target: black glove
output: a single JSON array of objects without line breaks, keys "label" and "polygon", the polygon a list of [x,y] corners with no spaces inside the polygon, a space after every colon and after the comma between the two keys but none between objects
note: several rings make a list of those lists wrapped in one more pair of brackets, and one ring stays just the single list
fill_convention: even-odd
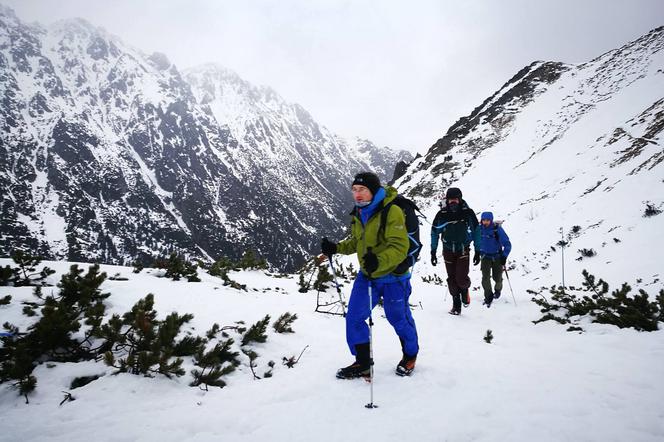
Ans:
[{"label": "black glove", "polygon": [[436,267],[437,263],[436,251],[431,251],[431,264]]},{"label": "black glove", "polygon": [[505,256],[501,256],[501,259],[500,260],[502,265],[504,266],[506,263],[507,258]]},{"label": "black glove", "polygon": [[321,250],[323,254],[329,257],[330,257],[337,252],[337,244],[333,243],[334,242],[329,241],[327,237],[323,237],[321,244]]},{"label": "black glove", "polygon": [[370,250],[363,256],[364,270],[370,275],[378,269],[379,263],[377,255]]},{"label": "black glove", "polygon": [[473,261],[473,265],[477,265],[481,262],[479,261],[481,260],[479,251],[476,250],[474,256]]}]

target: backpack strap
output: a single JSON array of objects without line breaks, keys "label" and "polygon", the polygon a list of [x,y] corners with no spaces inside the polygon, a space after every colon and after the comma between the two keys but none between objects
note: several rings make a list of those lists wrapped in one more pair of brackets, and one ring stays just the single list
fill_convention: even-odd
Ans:
[{"label": "backpack strap", "polygon": [[499,248],[499,252],[502,257],[503,255],[503,247],[499,237],[498,231],[499,225],[494,224],[494,236],[498,244]]},{"label": "backpack strap", "polygon": [[385,232],[388,213],[393,203],[393,201],[392,201],[385,205],[384,205],[380,214],[380,223],[378,231],[380,235],[381,230],[383,233]]}]

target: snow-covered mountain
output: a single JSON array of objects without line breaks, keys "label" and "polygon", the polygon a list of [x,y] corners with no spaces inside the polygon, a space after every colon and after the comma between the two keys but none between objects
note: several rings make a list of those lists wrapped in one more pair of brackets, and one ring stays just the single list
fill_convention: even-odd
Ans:
[{"label": "snow-covered mountain", "polygon": [[25,247],[49,257],[80,261],[125,262],[175,250],[203,258],[238,257],[245,249],[253,249],[277,266],[290,269],[302,261],[323,233],[340,234],[349,201],[348,188],[354,172],[369,169],[377,170],[387,182],[398,161],[411,159],[408,153],[376,148],[369,142],[346,141],[317,123],[302,107],[288,103],[270,88],[253,86],[226,69],[208,65],[182,73],[162,54],[146,55],[81,19],[61,21],[47,27],[22,23],[10,9],[0,6],[0,126],[0,184],[3,188],[0,255],[7,255],[13,247]]},{"label": "snow-covered mountain", "polygon": [[[468,116],[462,118],[420,158],[416,159],[395,185],[427,207],[430,221],[448,186],[460,186],[465,197],[475,211],[493,210],[498,219],[505,219],[505,228],[514,240],[513,260],[524,278],[540,267],[547,270],[536,278],[546,283],[561,282],[561,249],[555,244],[562,239],[571,241],[566,256],[568,278],[580,279],[581,269],[587,268],[615,282],[642,280],[643,284],[656,284],[662,276],[658,255],[664,244],[664,216],[644,216],[648,204],[657,210],[664,207],[664,27],[660,27],[636,40],[579,66],[550,62],[536,62],[524,68]],[[594,249],[596,256],[586,259],[578,252],[582,249]]]}]

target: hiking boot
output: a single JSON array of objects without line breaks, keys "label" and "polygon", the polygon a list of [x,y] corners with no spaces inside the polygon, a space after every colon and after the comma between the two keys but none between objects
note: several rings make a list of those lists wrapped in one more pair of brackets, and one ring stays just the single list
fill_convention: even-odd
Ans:
[{"label": "hiking boot", "polygon": [[370,369],[372,362],[370,356],[370,344],[368,343],[355,344],[355,351],[356,359],[354,363],[346,367],[339,369],[336,374],[336,377],[340,379],[350,379],[362,377],[369,378],[371,374]]},{"label": "hiking boot", "polygon": [[468,307],[470,303],[470,300],[469,289],[466,289],[461,291],[461,297],[462,303],[464,307]]},{"label": "hiking boot", "polygon": [[483,305],[486,305],[487,308],[491,308],[490,307],[492,303],[492,299],[486,299],[483,301]]},{"label": "hiking boot", "polygon": [[401,360],[397,365],[395,373],[399,376],[410,376],[415,368],[415,364],[417,356],[410,357],[406,355],[404,355]]},{"label": "hiking boot", "polygon": [[357,361],[346,367],[341,368],[337,371],[336,376],[339,379],[353,379],[361,377],[365,377],[366,378],[370,376],[370,364],[361,364]]},{"label": "hiking boot", "polygon": [[452,308],[449,313],[455,315],[459,315],[461,311],[461,298],[459,294],[457,294],[452,296],[453,303]]},{"label": "hiking boot", "polygon": [[493,299],[499,299],[501,295],[501,291],[497,290],[498,291],[495,291],[493,295]]}]

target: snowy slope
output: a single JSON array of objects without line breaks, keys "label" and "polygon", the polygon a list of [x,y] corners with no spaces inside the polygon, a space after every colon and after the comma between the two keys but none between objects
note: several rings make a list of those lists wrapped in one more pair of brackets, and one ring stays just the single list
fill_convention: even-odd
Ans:
[{"label": "snowy slope", "polygon": [[[661,285],[662,272],[658,257],[664,243],[664,216],[643,217],[647,203],[664,208],[664,154],[662,149],[664,122],[664,28],[659,28],[637,40],[579,66],[549,65],[547,77],[542,70],[546,64],[536,63],[525,69],[469,117],[465,117],[421,158],[415,161],[395,185],[419,201],[431,222],[447,186],[461,187],[465,198],[476,212],[492,210],[497,219],[504,219],[507,232],[513,239],[514,247],[511,259],[518,271],[515,276],[530,278],[536,275],[537,284],[548,285],[561,282],[561,249],[555,244],[563,238],[572,241],[566,251],[565,272],[569,282],[577,282],[584,268],[614,283],[628,282],[637,286]],[[597,256],[578,260],[582,248],[596,250]]]},{"label": "snowy slope", "polygon": [[269,88],[255,87],[223,68],[208,66],[183,74],[161,53],[147,55],[82,19],[63,20],[47,27],[24,24],[10,9],[0,6],[0,127],[0,185],[6,190],[0,198],[2,208],[0,254],[6,256],[17,246],[54,258],[124,264],[174,250],[205,259],[229,256],[237,259],[246,248],[253,249],[277,267],[294,269],[316,242],[320,232],[341,232],[338,221],[345,213],[348,201],[347,189],[354,172],[374,168],[390,179],[395,164],[409,154],[373,147],[361,151],[318,124],[301,106],[290,104]]},{"label": "snowy slope", "polygon": [[[154,292],[160,318],[173,311],[194,313],[194,332],[201,334],[215,322],[225,326],[237,320],[255,321],[269,313],[274,317],[286,311],[297,313],[293,335],[270,334],[267,343],[257,345],[259,375],[271,359],[277,362],[273,378],[253,381],[245,358],[238,371],[227,377],[228,387],[205,392],[188,386],[190,375],[173,380],[125,375],[114,375],[101,363],[58,364],[37,366],[38,388],[28,404],[5,384],[0,387],[0,412],[3,417],[2,441],[32,440],[39,441],[129,440],[192,441],[235,440],[239,441],[431,440],[521,441],[604,440],[656,441],[664,437],[664,412],[660,405],[664,387],[660,379],[664,358],[664,331],[644,333],[591,324],[582,335],[564,332],[564,327],[549,323],[532,325],[539,313],[524,292],[525,280],[513,280],[518,306],[503,298],[488,310],[474,300],[459,318],[446,314],[450,297],[443,303],[442,287],[422,283],[417,271],[411,298],[421,346],[417,369],[411,378],[399,378],[392,373],[400,355],[399,343],[379,307],[374,312],[375,374],[374,401],[380,408],[368,410],[369,385],[362,381],[342,381],[334,378],[335,369],[350,362],[344,338],[344,319],[315,312],[316,292],[298,293],[295,279],[276,279],[257,272],[233,273],[232,278],[249,285],[249,293],[221,287],[221,280],[204,275],[202,283],[172,282],[145,272],[136,276],[129,268],[102,266],[109,275],[120,273],[130,281],[106,281],[101,288],[112,293],[108,301],[111,312],[125,312],[139,298]],[[15,296],[11,305],[0,307],[1,317],[24,327],[31,320],[21,316],[19,301],[30,299],[30,288],[3,288],[2,293]],[[79,389],[68,390],[73,377],[103,373],[107,375]],[[299,362],[292,370],[280,364],[281,357],[297,356],[308,345]],[[64,391],[71,391],[77,400],[59,406]],[[496,338],[489,346],[481,338],[489,328]],[[68,263],[44,263],[64,273]],[[344,283],[343,294],[348,297],[350,286]]]}]

